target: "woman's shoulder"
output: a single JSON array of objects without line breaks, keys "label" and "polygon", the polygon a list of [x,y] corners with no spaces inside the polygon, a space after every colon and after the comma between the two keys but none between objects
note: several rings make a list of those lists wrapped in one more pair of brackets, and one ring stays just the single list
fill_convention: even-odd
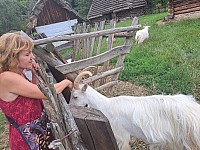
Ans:
[{"label": "woman's shoulder", "polygon": [[1,73],[0,74],[0,82],[3,83],[9,81],[13,80],[11,79],[16,79],[14,78],[21,75],[18,74],[10,71],[5,71]]},{"label": "woman's shoulder", "polygon": [[16,73],[9,71],[5,71],[0,73],[0,78],[8,78],[8,77],[16,74]]},{"label": "woman's shoulder", "polygon": [[3,76],[3,77],[9,75],[16,75],[18,74],[11,71],[4,71],[0,73],[0,77]]}]

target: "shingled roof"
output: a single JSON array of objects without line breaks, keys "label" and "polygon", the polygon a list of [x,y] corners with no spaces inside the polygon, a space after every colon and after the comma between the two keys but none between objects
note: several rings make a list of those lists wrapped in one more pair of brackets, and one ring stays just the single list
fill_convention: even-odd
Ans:
[{"label": "shingled roof", "polygon": [[49,2],[50,3],[54,2],[60,6],[62,8],[74,14],[77,18],[78,19],[83,20],[81,16],[71,7],[69,3],[63,0],[38,0],[32,10],[32,15],[40,16],[38,15],[42,12],[45,5],[45,4]]},{"label": "shingled roof", "polygon": [[70,20],[77,19],[79,23],[80,22],[83,22],[83,20],[81,16],[70,6],[70,4],[63,0],[38,0],[35,4],[32,9],[31,15],[29,19],[29,21],[27,25],[27,29],[26,33],[29,34],[30,34],[33,28],[37,26],[41,26],[51,24],[65,21]]},{"label": "shingled roof", "polygon": [[93,0],[92,4],[88,13],[87,19],[91,19],[99,17],[109,13],[119,12],[124,10],[138,8],[138,7],[142,7],[146,5],[146,1],[144,0]]}]

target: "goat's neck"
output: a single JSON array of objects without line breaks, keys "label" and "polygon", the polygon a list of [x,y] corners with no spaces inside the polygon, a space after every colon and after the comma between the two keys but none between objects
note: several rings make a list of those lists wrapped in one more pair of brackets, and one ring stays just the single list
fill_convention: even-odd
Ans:
[{"label": "goat's neck", "polygon": [[88,100],[88,105],[92,107],[93,108],[100,110],[102,110],[107,109],[105,108],[109,106],[109,102],[108,98],[95,90],[93,88],[89,87],[87,88],[90,88],[86,90],[89,90],[85,93]]}]

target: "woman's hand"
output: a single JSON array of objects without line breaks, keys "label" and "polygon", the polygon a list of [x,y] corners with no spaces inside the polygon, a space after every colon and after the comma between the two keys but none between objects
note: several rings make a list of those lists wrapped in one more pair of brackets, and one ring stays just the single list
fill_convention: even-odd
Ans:
[{"label": "woman's hand", "polygon": [[35,74],[36,74],[36,73],[39,69],[40,68],[39,64],[34,60],[36,59],[32,59],[32,73]]}]

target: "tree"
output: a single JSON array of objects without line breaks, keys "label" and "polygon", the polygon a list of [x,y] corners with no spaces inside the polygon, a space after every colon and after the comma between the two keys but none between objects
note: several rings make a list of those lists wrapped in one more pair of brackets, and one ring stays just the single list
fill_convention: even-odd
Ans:
[{"label": "tree", "polygon": [[83,18],[86,18],[87,15],[89,10],[92,3],[92,0],[66,0],[72,7],[72,8],[78,12]]},{"label": "tree", "polygon": [[[27,1],[25,0],[24,1],[20,0],[0,0],[0,6],[1,10],[0,17],[0,35],[1,35],[11,30],[22,30],[24,25],[26,16],[28,10],[26,9],[26,5],[25,5]],[[24,15],[25,17],[23,17]]]},{"label": "tree", "polygon": [[155,6],[155,5],[159,3],[159,4],[163,5],[162,6],[167,4],[168,0],[146,0],[147,2],[147,4],[151,4]]}]

